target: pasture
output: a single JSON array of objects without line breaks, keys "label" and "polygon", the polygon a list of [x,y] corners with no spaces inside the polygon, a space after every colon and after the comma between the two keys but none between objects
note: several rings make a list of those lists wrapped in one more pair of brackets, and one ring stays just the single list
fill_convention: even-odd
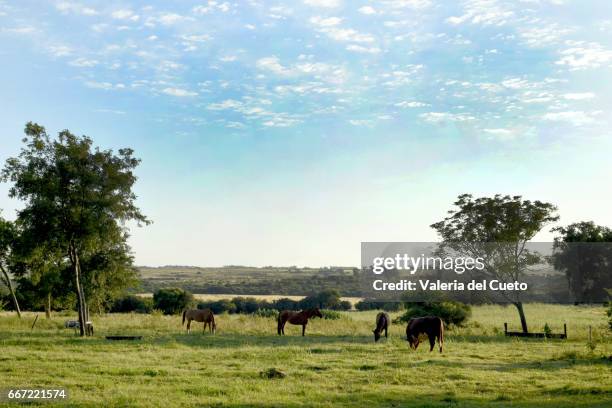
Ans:
[{"label": "pasture", "polygon": [[[201,324],[194,324],[191,335],[186,335],[179,316],[125,314],[92,316],[97,334],[92,338],[78,338],[62,324],[70,315],[55,314],[50,321],[40,317],[34,329],[30,329],[35,314],[29,313],[21,320],[8,313],[0,313],[0,389],[10,387],[64,387],[69,389],[71,406],[136,406],[141,407],[250,406],[261,407],[284,406],[367,406],[436,407],[493,406],[556,407],[609,406],[612,399],[612,344],[604,307],[526,305],[528,321],[533,331],[541,331],[546,322],[557,333],[565,321],[568,325],[569,340],[516,339],[503,337],[503,321],[509,322],[511,327],[518,325],[515,308],[498,306],[475,306],[472,318],[466,327],[446,330],[444,354],[430,353],[422,344],[416,352],[410,350],[404,338],[405,325],[392,325],[388,339],[373,343],[374,312],[345,312],[340,320],[312,320],[303,339],[300,326],[286,326],[286,336],[277,336],[275,319],[240,315],[221,315],[217,317],[217,335],[202,334]],[[136,334],[145,336],[142,341],[106,341],[104,334]],[[284,379],[263,378],[260,373],[273,367],[287,375]],[[593,327],[594,348],[588,346],[588,325]]]}]

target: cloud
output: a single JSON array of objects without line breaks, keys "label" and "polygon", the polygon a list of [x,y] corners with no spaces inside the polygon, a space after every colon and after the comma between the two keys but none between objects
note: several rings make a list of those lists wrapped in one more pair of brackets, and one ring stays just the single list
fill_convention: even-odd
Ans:
[{"label": "cloud", "polygon": [[90,87],[88,88],[107,90],[120,89],[124,89],[125,85],[121,83],[114,84],[110,82],[89,81],[85,81],[85,86]]},{"label": "cloud", "polygon": [[516,133],[512,130],[503,128],[486,128],[482,130],[488,134],[496,138],[496,139],[505,140],[509,140],[514,138]]},{"label": "cloud", "polygon": [[330,27],[324,27],[319,30],[319,32],[325,33],[332,39],[338,41],[345,42],[366,43],[370,43],[374,42],[374,38],[372,35],[365,33],[361,33],[353,29],[348,28]]},{"label": "cloud", "polygon": [[376,54],[381,52],[381,49],[377,47],[365,47],[355,44],[351,44],[346,47],[347,50],[350,51],[361,53],[367,53]]},{"label": "cloud", "polygon": [[376,14],[376,10],[372,7],[370,6],[363,6],[358,9],[358,12],[365,15],[371,15]]},{"label": "cloud", "polygon": [[213,103],[208,105],[207,108],[209,110],[220,110],[237,109],[242,107],[243,103],[239,101],[230,99],[217,103]]},{"label": "cloud", "polygon": [[373,120],[361,119],[352,119],[348,121],[351,125],[356,126],[369,126],[373,125],[374,121]]},{"label": "cloud", "polygon": [[68,56],[72,54],[72,49],[69,47],[65,45],[53,45],[48,47],[47,46],[47,50],[52,56],[57,57],[63,57]]},{"label": "cloud", "polygon": [[139,20],[139,16],[135,14],[132,10],[128,9],[118,9],[120,10],[116,10],[111,13],[111,17],[118,20],[124,20],[137,21]]},{"label": "cloud", "polygon": [[335,8],[339,7],[342,3],[342,1],[340,0],[303,0],[304,4],[315,7],[328,8]]},{"label": "cloud", "polygon": [[55,7],[59,11],[64,14],[71,13],[83,15],[88,16],[94,16],[99,14],[98,11],[90,7],[86,7],[80,4],[66,1],[61,1],[63,2],[56,3]]},{"label": "cloud", "polygon": [[491,25],[496,26],[502,26],[507,24],[515,16],[513,11],[508,9],[504,6],[500,5],[496,0],[469,0],[464,3],[464,13],[461,15],[448,17],[445,21],[452,25],[470,24],[487,26]]},{"label": "cloud", "polygon": [[180,88],[169,87],[162,89],[162,93],[173,96],[180,97],[188,97],[197,96],[198,94],[199,93]]},{"label": "cloud", "polygon": [[207,14],[216,11],[227,12],[231,9],[231,4],[227,2],[222,2],[222,3],[212,0],[208,1],[207,5],[201,5],[195,6],[192,10],[193,14],[200,15]]},{"label": "cloud", "polygon": [[320,27],[329,27],[338,25],[342,22],[342,18],[335,17],[331,17],[325,18],[318,16],[313,16],[315,17],[311,17],[309,21],[313,24]]},{"label": "cloud", "polygon": [[455,122],[460,122],[473,121],[477,119],[473,116],[463,113],[436,112],[427,112],[419,115],[420,118],[427,122],[432,123],[440,123],[448,121]]},{"label": "cloud", "polygon": [[161,24],[167,26],[176,24],[183,21],[188,18],[186,18],[186,17],[176,13],[163,13],[158,16],[156,20]]},{"label": "cloud", "polygon": [[561,112],[553,112],[547,113],[541,118],[548,121],[566,122],[574,126],[580,126],[590,124],[595,122],[595,119],[590,114],[583,111],[563,111]]},{"label": "cloud", "polygon": [[571,100],[586,100],[595,98],[595,94],[591,92],[584,92],[582,93],[568,93],[563,95],[564,99]]},{"label": "cloud", "polygon": [[38,31],[37,30],[37,29],[33,27],[29,26],[22,26],[24,27],[6,28],[2,28],[2,32],[4,32],[14,34],[32,34]]},{"label": "cloud", "polygon": [[89,59],[81,57],[76,59],[69,62],[69,65],[82,68],[90,68],[95,66],[99,64],[99,62],[98,61],[93,59]]},{"label": "cloud", "polygon": [[394,106],[402,108],[414,108],[427,107],[432,106],[429,104],[417,101],[401,101],[403,102],[396,103]]},{"label": "cloud", "polygon": [[581,70],[600,67],[604,65],[609,65],[612,61],[612,51],[604,48],[603,46],[598,43],[568,42],[567,43],[575,46],[573,46],[560,52],[561,56],[555,63],[558,65],[568,66],[570,70]]}]

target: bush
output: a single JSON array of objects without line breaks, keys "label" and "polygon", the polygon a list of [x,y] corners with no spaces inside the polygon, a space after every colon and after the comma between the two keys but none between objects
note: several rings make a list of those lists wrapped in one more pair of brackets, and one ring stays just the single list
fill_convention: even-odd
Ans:
[{"label": "bush", "polygon": [[202,302],[198,303],[197,308],[200,309],[210,309],[214,314],[229,313],[236,313],[237,308],[234,303],[227,299],[221,299],[223,300]]},{"label": "bush", "polygon": [[145,298],[133,295],[128,295],[121,298],[116,299],[113,304],[110,311],[112,313],[127,313],[131,312],[144,313],[150,313],[153,309],[153,298]]},{"label": "bush", "polygon": [[288,310],[292,310],[294,311],[299,309],[300,307],[299,302],[288,298],[281,298],[281,299],[274,300],[272,304],[272,308],[276,309],[277,311]]},{"label": "bush", "polygon": [[344,300],[345,301],[340,301],[334,306],[330,309],[337,310],[345,311],[353,309],[352,308],[352,306],[351,302]]},{"label": "bush", "polygon": [[355,308],[360,311],[375,310],[383,310],[389,312],[397,311],[402,310],[403,306],[401,302],[385,302],[379,301],[375,299],[365,299],[360,301],[355,304]]},{"label": "bush", "polygon": [[338,312],[333,310],[322,310],[321,313],[323,315],[323,319],[328,320],[337,320],[341,318],[342,317],[341,313]]},{"label": "bush", "polygon": [[299,302],[299,308],[302,309],[318,308],[325,309],[333,309],[337,308],[340,301],[340,295],[338,291],[333,289],[331,290],[326,290],[313,295],[310,295],[306,297]]},{"label": "bush", "polygon": [[256,316],[269,318],[272,317],[276,318],[278,316],[278,312],[274,309],[267,308],[263,308],[258,310],[253,314]]},{"label": "bush", "polygon": [[250,314],[254,313],[260,309],[265,308],[269,308],[272,306],[266,301],[258,301],[257,299],[250,297],[235,297],[230,301],[236,305],[236,309],[235,313]]},{"label": "bush", "polygon": [[191,293],[179,288],[168,288],[166,289],[160,289],[155,292],[153,298],[154,308],[159,310],[168,315],[181,313],[185,309],[189,308],[193,305],[194,301],[193,295]]},{"label": "bush", "polygon": [[460,326],[464,324],[471,315],[471,306],[459,302],[451,301],[444,301],[442,302],[429,302],[407,303],[406,306],[406,311],[403,315],[396,319],[396,322],[401,323],[408,322],[411,318],[429,316],[436,316],[441,318],[447,326],[452,325]]}]

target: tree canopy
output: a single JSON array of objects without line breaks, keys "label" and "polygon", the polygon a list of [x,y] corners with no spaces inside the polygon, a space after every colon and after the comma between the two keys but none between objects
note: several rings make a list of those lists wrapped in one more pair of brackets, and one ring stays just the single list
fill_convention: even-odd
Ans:
[{"label": "tree canopy", "polygon": [[[557,208],[552,204],[539,201],[523,200],[521,196],[498,195],[491,197],[474,198],[471,194],[462,194],[454,204],[457,208],[449,211],[447,217],[430,226],[438,232],[442,240],[442,251],[448,249],[475,258],[479,257],[484,258],[485,269],[484,273],[503,282],[512,282],[521,278],[528,267],[542,261],[537,255],[526,249],[526,244],[546,225],[559,219],[556,213]],[[523,331],[527,332],[528,328],[520,297],[520,291],[512,294],[503,294],[517,307]]]},{"label": "tree canopy", "polygon": [[[26,204],[18,213],[17,222],[22,230],[23,238],[31,252],[44,246],[44,252],[50,256],[69,263],[79,306],[79,317],[83,334],[84,322],[89,318],[84,286],[92,293],[102,278],[106,279],[109,275],[100,273],[120,270],[129,271],[126,266],[131,265],[131,258],[126,241],[128,236],[126,222],[135,221],[140,225],[150,223],[136,205],[136,197],[132,190],[136,178],[134,171],[140,161],[133,157],[133,149],[119,149],[116,155],[112,150],[103,150],[93,145],[93,140],[86,136],[77,136],[66,130],[61,131],[56,138],[50,137],[43,126],[30,122],[25,125],[24,146],[18,156],[8,159],[2,173],[2,179],[12,183],[9,193],[10,197],[20,199]],[[122,267],[117,269],[119,263]]]}]

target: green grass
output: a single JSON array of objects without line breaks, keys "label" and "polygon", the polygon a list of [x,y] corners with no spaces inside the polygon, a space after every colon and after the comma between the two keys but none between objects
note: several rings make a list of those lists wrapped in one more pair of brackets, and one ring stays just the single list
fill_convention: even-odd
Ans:
[{"label": "green grass", "polygon": [[[430,353],[422,346],[416,352],[409,349],[402,337],[405,326],[393,325],[388,340],[375,344],[371,333],[375,312],[348,312],[339,321],[314,320],[308,328],[306,338],[299,336],[300,326],[289,326],[285,337],[276,336],[274,319],[232,315],[218,315],[218,335],[202,334],[198,325],[189,336],[182,330],[179,316],[141,315],[109,315],[94,317],[95,338],[81,339],[62,326],[66,316],[55,315],[49,322],[41,316],[34,330],[29,329],[35,315],[28,313],[22,321],[7,313],[0,314],[0,389],[10,387],[66,387],[70,394],[70,406],[140,406],[144,407],[247,406],[263,407],[282,406],[389,406],[414,407],[508,406],[553,407],[609,406],[612,396],[612,340],[607,329],[604,308],[542,305],[526,305],[527,318],[533,331],[541,331],[547,322],[554,332],[560,332],[564,321],[568,324],[569,340],[515,339],[503,337],[503,321],[509,322],[512,329],[517,327],[516,311],[511,307],[477,306],[467,327],[448,330],[444,354]],[[103,340],[105,334],[140,334],[145,339],[135,342],[114,342]],[[273,367],[286,374],[286,378],[268,379],[259,374]],[[588,326],[592,326],[596,347],[592,353],[587,347]]]}]

